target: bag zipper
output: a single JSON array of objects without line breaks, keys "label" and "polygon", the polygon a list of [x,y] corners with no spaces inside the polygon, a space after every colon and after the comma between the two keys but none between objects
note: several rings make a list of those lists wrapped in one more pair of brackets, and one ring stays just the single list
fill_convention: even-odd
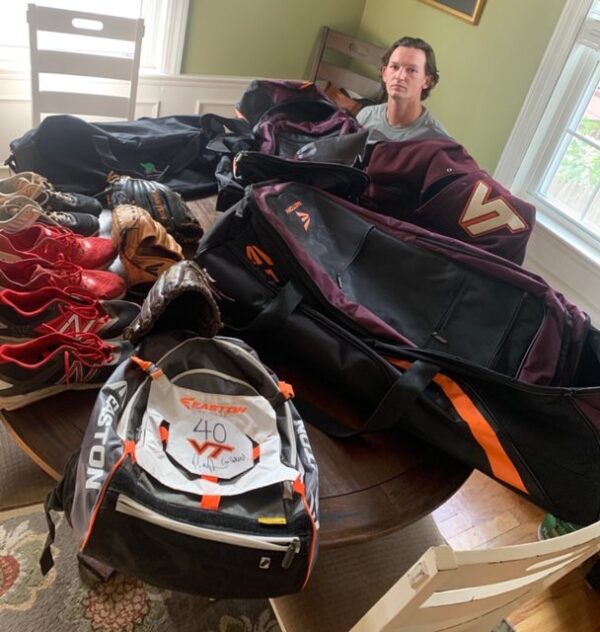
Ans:
[{"label": "bag zipper", "polygon": [[219,531],[178,521],[163,515],[137,502],[123,494],[119,494],[115,506],[117,512],[137,518],[149,523],[178,533],[205,540],[252,549],[273,551],[285,553],[281,563],[282,568],[289,568],[295,556],[301,549],[301,543],[299,537],[268,536],[250,535],[228,531]]}]

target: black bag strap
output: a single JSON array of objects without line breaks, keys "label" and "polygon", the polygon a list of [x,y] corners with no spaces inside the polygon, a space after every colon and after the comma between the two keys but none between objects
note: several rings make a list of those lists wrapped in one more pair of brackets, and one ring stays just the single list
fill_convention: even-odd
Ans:
[{"label": "black bag strap", "polygon": [[54,562],[51,550],[51,547],[55,540],[55,536],[56,530],[54,522],[50,513],[51,510],[62,511],[63,507],[56,488],[47,494],[44,504],[44,510],[48,529],[48,533],[39,562],[42,575],[46,575],[54,566]]},{"label": "black bag strap", "polygon": [[300,397],[296,396],[294,400],[300,412],[305,420],[331,436],[340,437],[350,437],[369,432],[378,432],[389,429],[398,423],[406,412],[411,408],[439,370],[435,365],[418,360],[393,383],[380,401],[376,409],[359,429],[355,429],[344,425],[317,406]]}]

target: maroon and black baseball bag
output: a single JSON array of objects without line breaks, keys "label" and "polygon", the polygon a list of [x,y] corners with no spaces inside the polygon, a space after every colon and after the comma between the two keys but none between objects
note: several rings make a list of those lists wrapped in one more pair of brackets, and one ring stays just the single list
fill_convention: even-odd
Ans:
[{"label": "maroon and black baseball bag", "polygon": [[362,428],[349,428],[295,398],[303,415],[332,434],[342,436],[400,426],[505,484],[561,518],[583,525],[600,519],[600,335],[587,316],[539,277],[507,260],[472,245],[365,209],[305,184],[289,182],[248,189],[246,198],[221,217],[201,242],[196,259],[210,274],[224,297],[220,308],[226,325],[264,354],[285,359],[349,400],[365,421]]}]

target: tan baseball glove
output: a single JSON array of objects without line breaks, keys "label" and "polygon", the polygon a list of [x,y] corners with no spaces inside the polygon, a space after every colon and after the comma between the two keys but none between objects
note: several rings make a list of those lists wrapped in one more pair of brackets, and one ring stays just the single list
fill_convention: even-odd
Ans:
[{"label": "tan baseball glove", "polygon": [[119,256],[124,268],[126,280],[128,287],[138,294],[148,290],[161,274],[175,263],[184,259],[182,248],[160,223],[154,220],[146,210],[131,204],[123,204],[114,208],[112,215],[112,238],[119,251]]}]

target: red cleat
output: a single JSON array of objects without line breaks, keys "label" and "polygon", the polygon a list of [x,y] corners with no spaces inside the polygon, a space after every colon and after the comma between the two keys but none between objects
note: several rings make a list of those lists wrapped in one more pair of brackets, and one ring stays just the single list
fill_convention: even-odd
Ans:
[{"label": "red cleat", "polygon": [[36,223],[20,231],[12,233],[0,232],[0,259],[7,261],[16,261],[25,259],[38,258],[53,262],[64,260],[71,262],[87,269],[100,269],[108,267],[118,255],[111,239],[96,237],[83,237],[68,229]]},{"label": "red cleat", "polygon": [[102,299],[117,299],[125,295],[126,289],[124,280],[118,275],[112,272],[96,270],[87,270],[82,267],[66,261],[61,261],[53,263],[40,259],[29,259],[13,262],[5,262],[0,259],[0,288],[6,288],[21,291],[30,291],[50,286],[59,288],[78,287],[86,290],[97,298]]}]

